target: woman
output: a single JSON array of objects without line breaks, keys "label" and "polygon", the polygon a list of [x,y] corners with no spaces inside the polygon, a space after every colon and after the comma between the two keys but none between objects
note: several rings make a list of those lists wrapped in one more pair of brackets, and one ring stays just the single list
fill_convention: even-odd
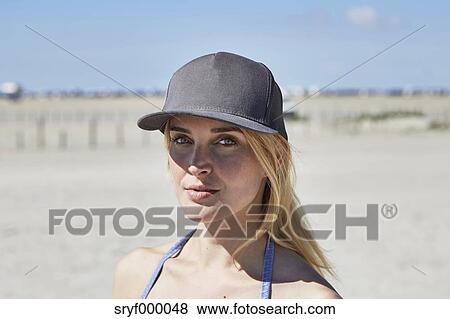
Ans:
[{"label": "woman", "polygon": [[198,222],[198,226],[183,237],[160,247],[137,249],[121,259],[116,269],[113,297],[121,298],[341,298],[322,275],[333,272],[326,258],[306,227],[294,192],[292,159],[282,113],[282,94],[270,71],[265,65],[235,54],[219,52],[194,59],[176,71],[170,81],[163,111],[144,116],[138,122],[139,127],[146,130],[161,130],[164,134],[169,157],[168,166],[178,199],[186,218]]}]

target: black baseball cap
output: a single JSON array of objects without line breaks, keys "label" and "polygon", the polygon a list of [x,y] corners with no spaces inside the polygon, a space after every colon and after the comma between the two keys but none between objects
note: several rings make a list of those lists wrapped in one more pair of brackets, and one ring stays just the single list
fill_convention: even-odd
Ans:
[{"label": "black baseball cap", "polygon": [[190,115],[204,117],[230,123],[240,127],[263,133],[280,134],[287,140],[288,139],[282,114],[283,106],[282,93],[270,70],[263,64],[233,53],[219,52],[198,57],[184,65],[174,73],[169,83],[164,106],[161,112],[151,113],[140,118],[137,123],[139,127],[145,130],[159,130],[163,131],[164,125],[171,117],[178,115]]}]

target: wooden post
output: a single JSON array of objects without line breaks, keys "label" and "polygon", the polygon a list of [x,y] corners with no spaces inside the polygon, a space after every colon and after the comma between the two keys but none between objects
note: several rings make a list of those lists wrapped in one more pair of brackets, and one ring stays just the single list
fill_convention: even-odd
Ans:
[{"label": "wooden post", "polygon": [[46,143],[45,126],[45,118],[42,116],[38,118],[36,124],[36,142],[37,148],[42,149],[46,147]]},{"label": "wooden post", "polygon": [[125,144],[124,127],[124,126],[123,122],[121,122],[116,125],[116,145],[120,147],[123,147]]},{"label": "wooden post", "polygon": [[20,132],[16,132],[16,149],[21,150],[25,148],[25,143],[24,132],[22,131]]},{"label": "wooden post", "polygon": [[68,143],[67,132],[65,131],[59,131],[58,140],[58,149],[63,150],[67,149]]},{"label": "wooden post", "polygon": [[89,148],[95,149],[96,147],[97,149],[98,126],[98,122],[97,118],[93,117],[89,120],[88,131],[88,142]]}]

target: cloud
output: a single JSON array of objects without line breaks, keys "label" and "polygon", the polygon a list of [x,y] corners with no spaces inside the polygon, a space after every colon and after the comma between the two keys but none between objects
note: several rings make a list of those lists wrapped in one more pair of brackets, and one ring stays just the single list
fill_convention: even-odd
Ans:
[{"label": "cloud", "polygon": [[347,21],[356,26],[365,28],[386,27],[396,25],[400,23],[400,19],[395,16],[387,16],[379,14],[374,8],[366,5],[366,6],[353,7],[349,8],[346,12],[346,17]]},{"label": "cloud", "polygon": [[353,7],[348,9],[346,13],[347,20],[351,23],[357,25],[357,26],[370,27],[376,26],[379,22],[380,18],[378,14],[375,9],[369,6],[362,6],[360,7]]}]

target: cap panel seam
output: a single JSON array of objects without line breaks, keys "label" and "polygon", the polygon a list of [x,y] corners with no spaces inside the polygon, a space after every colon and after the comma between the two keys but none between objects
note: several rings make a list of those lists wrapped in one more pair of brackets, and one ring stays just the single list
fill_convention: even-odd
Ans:
[{"label": "cap panel seam", "polygon": [[272,83],[271,78],[270,72],[266,66],[263,63],[259,62],[260,65],[262,65],[266,73],[266,103],[264,115],[264,119],[265,123],[269,123],[271,122],[267,120],[268,115],[268,111],[271,100]]}]

